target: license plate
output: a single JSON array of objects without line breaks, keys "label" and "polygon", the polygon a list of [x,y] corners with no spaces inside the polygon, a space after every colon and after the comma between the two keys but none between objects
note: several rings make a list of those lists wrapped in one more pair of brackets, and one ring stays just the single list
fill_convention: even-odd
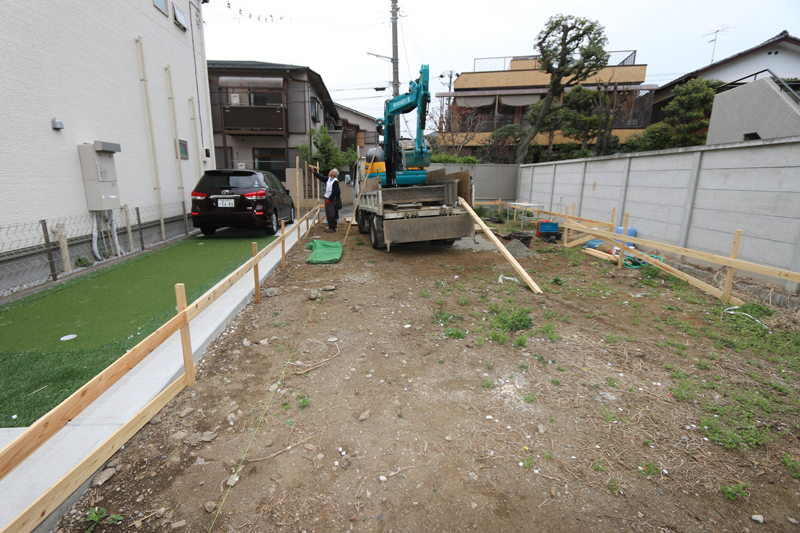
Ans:
[{"label": "license plate", "polygon": [[223,208],[230,207],[234,207],[234,204],[235,200],[233,199],[218,199],[218,207]]}]

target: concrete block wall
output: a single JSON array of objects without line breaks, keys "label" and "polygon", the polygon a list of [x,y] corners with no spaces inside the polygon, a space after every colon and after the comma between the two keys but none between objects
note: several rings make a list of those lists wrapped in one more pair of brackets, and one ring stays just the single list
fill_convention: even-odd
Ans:
[{"label": "concrete block wall", "polygon": [[[786,138],[686,148],[559,162],[524,165],[520,168],[516,200],[543,203],[546,209],[556,211],[566,205],[576,204],[578,216],[609,221],[612,208],[616,208],[615,223],[621,225],[625,211],[630,213],[630,226],[642,237],[721,255],[730,255],[735,229],[744,230],[738,258],[778,268],[800,272],[800,136]],[[785,288],[797,292],[798,284],[789,282]]]}]

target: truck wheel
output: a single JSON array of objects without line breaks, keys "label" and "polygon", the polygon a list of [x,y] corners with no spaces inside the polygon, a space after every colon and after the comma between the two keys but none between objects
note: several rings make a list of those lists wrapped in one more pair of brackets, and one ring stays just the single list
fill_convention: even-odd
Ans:
[{"label": "truck wheel", "polygon": [[360,234],[365,234],[370,233],[369,217],[365,214],[363,210],[358,210],[356,215],[356,219],[358,226],[358,230]]},{"label": "truck wheel", "polygon": [[[372,215],[369,222],[370,230],[370,236],[371,244],[374,249],[385,249],[386,245],[383,236],[382,225],[382,221],[378,220],[378,216]],[[378,226],[382,226],[379,229]]]}]

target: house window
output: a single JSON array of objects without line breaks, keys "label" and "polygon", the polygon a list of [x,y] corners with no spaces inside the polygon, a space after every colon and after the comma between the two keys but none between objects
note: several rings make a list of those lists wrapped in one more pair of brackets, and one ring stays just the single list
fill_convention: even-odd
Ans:
[{"label": "house window", "polygon": [[281,181],[285,181],[285,169],[287,168],[286,151],[282,148],[253,148],[254,170],[270,171],[277,176]]},{"label": "house window", "polygon": [[175,3],[173,3],[174,16],[174,20],[175,24],[185,31],[187,30],[188,26],[188,21],[185,15],[181,9],[177,7]]},{"label": "house window", "polygon": [[250,92],[250,105],[253,106],[282,105],[282,96],[280,92]]},{"label": "house window", "polygon": [[315,98],[311,98],[310,105],[310,114],[311,118],[315,123],[320,122],[321,116],[321,106],[319,100]]},{"label": "house window", "polygon": [[178,143],[179,143],[180,159],[184,160],[188,160],[189,158],[188,149],[188,145],[187,141],[183,140],[179,140]]},{"label": "house window", "polygon": [[168,6],[167,0],[153,0],[154,4],[154,6],[158,8],[163,14],[167,16],[169,15]]}]

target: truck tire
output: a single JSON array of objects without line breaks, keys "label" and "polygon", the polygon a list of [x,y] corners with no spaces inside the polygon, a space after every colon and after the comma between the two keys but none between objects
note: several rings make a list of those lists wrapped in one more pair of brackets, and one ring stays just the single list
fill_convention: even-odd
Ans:
[{"label": "truck tire", "polygon": [[362,210],[358,210],[356,215],[356,219],[358,226],[358,230],[360,234],[365,234],[370,233],[369,215]]},{"label": "truck tire", "polygon": [[381,220],[373,214],[369,219],[370,235],[371,244],[374,249],[385,249],[386,245],[385,243],[382,225],[382,220]]}]

